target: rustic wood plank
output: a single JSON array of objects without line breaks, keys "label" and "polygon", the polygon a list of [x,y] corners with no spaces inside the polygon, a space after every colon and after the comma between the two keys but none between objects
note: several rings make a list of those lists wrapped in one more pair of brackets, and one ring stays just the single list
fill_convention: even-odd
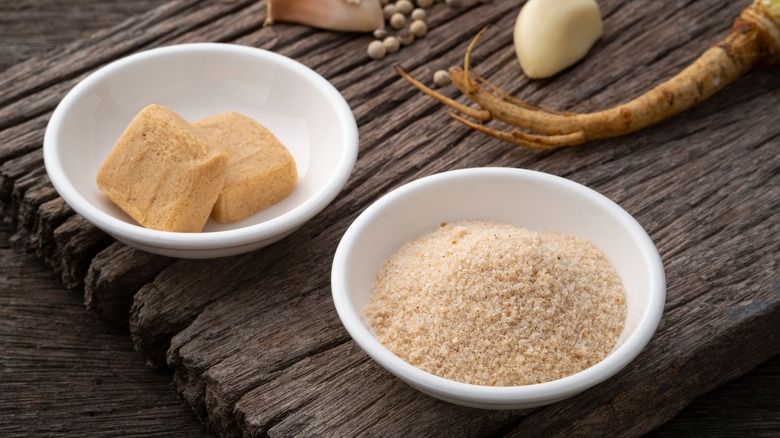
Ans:
[{"label": "rustic wood plank", "polygon": [[[329,290],[306,291],[306,287],[291,289],[285,270],[278,263],[268,267],[261,288],[248,287],[209,305],[192,324],[173,338],[168,355],[168,364],[176,369],[175,384],[185,398],[202,416],[206,413],[210,425],[221,434],[234,433],[233,403],[250,388],[262,382],[264,376],[271,371],[281,369],[319,351],[349,341],[330,303]],[[317,281],[315,270],[307,280]],[[239,318],[228,323],[227,318]],[[245,307],[246,312],[236,310]],[[300,272],[313,272],[307,269]]]},{"label": "rustic wood plank", "polygon": [[53,47],[60,47],[63,43],[83,38],[97,30],[113,26],[130,16],[158,5],[158,0],[123,0],[108,2],[100,0],[82,0],[78,2],[67,0],[42,1],[32,0],[4,0],[0,17],[0,71],[33,57],[42,57],[50,53]]},{"label": "rustic wood plank", "polygon": [[0,199],[6,204],[11,204],[14,184],[16,180],[26,175],[40,170],[43,166],[43,158],[42,149],[36,149],[22,156],[4,161],[0,167]]},{"label": "rustic wood plank", "polygon": [[115,59],[152,46],[169,44],[186,39],[183,35],[193,31],[195,26],[208,26],[218,19],[246,6],[251,0],[221,1],[193,0],[180,0],[166,3],[137,18],[69,45],[45,59],[35,59],[17,65],[0,74],[0,118],[0,129],[15,125],[53,110],[64,94],[92,70]]},{"label": "rustic wood plank", "polygon": [[82,286],[91,261],[99,252],[112,243],[113,239],[79,215],[74,215],[65,220],[65,222],[55,229],[53,235],[56,246],[54,260],[60,263],[55,267],[56,271],[60,272],[62,284],[68,289],[72,289]]},{"label": "rustic wood plank", "polygon": [[[197,405],[202,403],[206,408],[201,410],[210,413],[228,412],[230,411],[225,405],[229,406],[235,397],[226,392],[224,388],[238,389],[240,394],[241,389],[236,387],[238,379],[232,379],[228,376],[232,375],[241,377],[245,383],[252,380],[246,378],[253,373],[247,371],[247,367],[251,369],[252,365],[247,365],[247,359],[242,357],[233,360],[223,361],[216,365],[211,365],[216,357],[222,357],[224,353],[215,354],[210,360],[207,352],[210,348],[219,343],[219,339],[227,340],[231,335],[227,334],[224,338],[213,338],[220,335],[214,334],[220,329],[215,327],[224,326],[211,319],[207,319],[205,315],[212,314],[211,309],[217,309],[216,304],[205,310],[191,326],[175,338],[173,347],[171,351],[174,355],[169,357],[175,366],[179,360],[187,364],[183,372],[177,369],[177,375],[180,387],[185,394],[191,396],[190,401]],[[595,171],[586,176],[593,178],[597,178],[593,182],[598,187],[602,184],[608,187],[616,178],[623,177],[629,172],[644,168],[641,164],[643,160],[652,163],[657,160],[656,152],[648,150],[645,144],[645,150],[633,150],[630,152],[641,152],[642,158],[630,157],[626,157],[623,153],[615,158],[623,163],[618,163],[618,167],[613,166],[612,174],[607,178],[601,175],[597,175]],[[412,126],[407,126],[406,130],[410,133],[409,138],[404,137],[403,134],[396,135],[399,144],[403,145],[408,144],[408,156],[395,156],[394,167],[404,169],[407,165],[411,172],[409,176],[416,176],[415,169],[420,166],[417,161],[412,159],[415,152],[411,151],[418,151],[424,146],[418,139],[416,143],[412,133],[419,134],[419,130]],[[191,332],[196,325],[205,331],[204,338],[207,339],[202,347],[198,347],[197,340],[188,340],[186,345],[189,349],[185,358],[177,358],[176,354],[182,354],[180,350],[176,351],[177,346],[183,334]],[[646,176],[644,187],[637,188],[631,193],[641,193],[644,191],[650,192],[658,180],[662,180],[670,175],[662,173],[656,181]],[[214,310],[213,314],[215,318],[220,317],[226,320],[234,321],[234,317],[240,316],[232,313],[224,308],[218,308],[218,310]],[[231,419],[217,416],[219,418],[208,418],[212,423],[212,425],[216,423],[222,427],[229,427],[231,423]],[[371,160],[365,160],[362,162],[379,163],[388,161],[388,157],[381,157],[371,156]],[[243,301],[244,305],[251,305],[248,301],[248,296],[241,296],[238,294],[230,296],[240,303],[245,298],[247,301]],[[259,374],[256,375],[262,375],[262,371],[269,368],[274,369],[273,367],[264,364],[256,365],[255,371]],[[773,138],[777,135],[777,131],[770,131],[764,139],[759,139],[759,143],[764,142]],[[357,195],[352,184],[348,189],[349,195],[353,202]],[[387,131],[398,130],[398,126],[390,123],[390,126],[385,128]],[[717,138],[724,134],[721,132],[712,132],[712,138]],[[712,158],[715,163],[719,162],[725,157],[713,156]],[[706,118],[699,116],[700,124],[707,124]],[[365,170],[368,173],[375,173],[377,168],[369,168]],[[587,153],[578,153],[574,158],[579,159]],[[429,120],[421,120],[420,124],[430,125]],[[209,406],[209,394],[216,394],[211,397],[212,402],[212,406]],[[707,142],[705,139],[699,147],[705,147]],[[718,190],[721,188],[716,185],[709,190]],[[767,157],[759,156],[755,158],[760,161]],[[370,147],[370,141],[368,146],[363,146],[362,152]],[[199,381],[197,375],[205,375],[205,377]],[[364,145],[366,137],[361,130],[361,136],[364,140]],[[425,162],[428,157],[423,155],[421,161]],[[672,144],[672,147],[679,149],[679,144]],[[599,158],[597,155],[591,155],[589,159]],[[232,365],[236,368],[224,369],[228,365]],[[658,416],[668,415],[668,412],[662,412]],[[222,429],[217,429],[223,432],[231,432],[230,430]],[[346,93],[348,100],[352,101],[347,90]],[[573,167],[579,170],[583,167],[574,165]],[[445,135],[445,139],[447,134],[440,132],[436,132],[436,134]],[[360,113],[360,105],[356,109],[356,113]],[[360,174],[358,170],[355,177],[360,178]],[[724,155],[728,155],[728,151],[721,151]],[[709,166],[703,165],[701,169],[707,169]],[[256,313],[258,309],[253,307],[253,313]],[[192,362],[198,361],[200,363],[187,363],[188,360]],[[691,128],[692,132],[696,132],[697,128]],[[263,334],[258,332],[256,336],[263,336]],[[681,136],[679,130],[675,136]],[[399,113],[403,113],[403,109],[399,109]],[[680,190],[680,186],[676,186],[676,190]],[[592,183],[586,179],[583,182]],[[739,299],[745,299],[743,294]],[[311,305],[311,308],[316,308],[316,305]],[[236,309],[241,305],[235,304]],[[360,413],[353,411],[353,415]],[[213,376],[222,376],[221,379]],[[317,429],[318,432],[322,432],[322,429]],[[434,152],[433,156],[439,158]],[[386,124],[389,120],[383,120]],[[557,160],[555,164],[561,164]],[[691,187],[685,187],[685,189],[691,189]],[[709,193],[702,194],[711,196]],[[203,324],[200,323],[203,317]],[[229,345],[223,348],[230,348]],[[632,164],[632,166],[627,166],[627,164]],[[195,375],[191,375],[193,370]],[[203,385],[203,380],[205,380],[205,385]],[[224,405],[220,403],[220,398]],[[684,404],[686,399],[682,399]],[[775,168],[774,164],[770,167]],[[735,165],[734,168],[740,168]],[[760,119],[757,123],[761,123]],[[765,149],[769,149],[768,145]],[[403,161],[406,157],[407,161]],[[653,169],[657,172],[657,168]],[[247,333],[245,329],[243,333]],[[754,360],[762,360],[760,358]]]},{"label": "rustic wood plank", "polygon": [[58,251],[54,239],[54,230],[66,220],[75,214],[73,210],[60,198],[57,198],[43,203],[38,209],[36,221],[33,231],[27,238],[27,242],[30,247],[34,249],[36,255],[42,259],[48,266],[55,266],[55,259]]},{"label": "rustic wood plank", "polygon": [[[656,421],[648,422],[647,418],[672,417],[692,400],[691,391],[708,390],[744,373],[753,367],[752,363],[760,363],[777,354],[777,346],[780,342],[780,296],[767,288],[746,301],[744,296],[717,297],[705,294],[694,300],[695,311],[690,310],[693,306],[675,309],[667,313],[661,330],[648,349],[641,354],[642,366],[632,365],[614,379],[572,399],[554,405],[520,423],[509,437],[536,436],[588,436],[601,435],[615,431],[627,436],[637,436],[650,431]],[[770,349],[752,348],[740,341],[757,333]],[[580,418],[575,422],[567,423],[556,420],[575,410]],[[723,323],[724,319],[741,321],[737,329]],[[692,344],[697,346],[695,352],[681,347]],[[723,373],[711,373],[706,371],[713,368],[720,369]],[[616,389],[629,384],[630,390]],[[629,403],[630,398],[642,403]],[[698,328],[691,330],[692,325]]]},{"label": "rustic wood plank", "polygon": [[119,242],[115,242],[95,256],[91,261],[84,285],[84,302],[87,309],[94,311],[108,322],[116,326],[129,330],[130,311],[135,294],[142,286],[153,281],[156,275],[173,262],[173,259],[144,252],[130,247]]},{"label": "rustic wood plank", "polygon": [[[229,359],[224,361],[225,351],[235,347],[234,343],[226,344],[230,339],[237,341],[237,333],[241,333],[240,337],[242,341],[248,338],[263,340],[267,335],[265,324],[245,325],[241,323],[240,319],[244,313],[235,309],[250,309],[248,313],[264,320],[269,319],[280,322],[285,321],[288,317],[282,313],[277,321],[277,315],[266,315],[259,304],[253,306],[252,302],[256,291],[250,289],[244,293],[240,292],[230,296],[231,302],[231,308],[217,307],[223,300],[205,309],[193,324],[177,336],[174,341],[169,358],[174,366],[178,366],[180,361],[186,363],[183,370],[177,367],[177,377],[179,377],[179,387],[194,405],[203,405],[205,409],[201,408],[201,412],[229,412],[225,406],[218,403],[227,401],[228,406],[236,396],[224,393],[226,388],[241,392],[241,385],[251,386],[257,383],[251,377],[254,373],[255,378],[262,378],[265,370],[278,368],[272,365],[276,362],[265,363],[266,358],[253,360],[238,353]],[[719,243],[707,240],[707,235],[723,226],[723,222],[732,219],[722,215],[711,223],[702,225],[698,212],[694,211],[694,214],[686,216],[688,220],[685,226],[692,228],[686,232],[696,241],[697,233],[701,233],[705,248],[701,248],[702,262],[706,259],[710,261],[711,266],[720,266],[717,262],[713,263],[712,251],[707,251],[707,246]],[[731,302],[722,301],[718,304],[726,308],[737,306],[746,300],[753,299],[759,291],[742,289],[727,292],[735,300]],[[773,171],[777,166],[765,155],[759,154],[754,158],[760,162],[770,163],[765,170],[764,180],[759,176],[755,182],[758,186],[767,183],[771,184],[776,183],[776,176]],[[643,366],[642,369],[624,389],[633,388],[638,380],[648,380],[657,383],[657,379],[663,379],[669,376],[652,374],[648,369],[653,370],[653,366]],[[756,263],[760,266],[770,260],[774,253],[771,247],[762,253],[754,254],[744,261],[743,269],[748,269]],[[730,244],[738,243],[744,246],[749,244],[762,235],[777,233],[776,229],[758,228],[755,232],[739,238],[740,242],[730,242]],[[747,362],[758,363],[766,358],[766,350],[738,351],[735,357],[750,358]],[[689,340],[676,347],[683,351],[687,351],[697,345],[704,345],[701,338]],[[699,282],[700,286],[689,294],[695,298],[708,296],[703,291],[709,290],[711,285]],[[309,305],[298,305],[298,311],[321,312],[321,303],[315,302]],[[758,204],[765,202],[776,205],[778,200],[772,198],[773,193],[769,191],[763,191],[765,198],[758,200]],[[268,296],[268,291],[274,284],[273,280],[269,282],[268,272],[264,270],[264,279],[265,285],[264,296]],[[232,421],[221,418],[209,418],[212,425],[217,424],[230,426]],[[709,190],[728,194],[730,189],[716,185],[712,185]],[[656,184],[655,179],[649,179],[644,184],[648,187],[639,187],[638,190],[648,190]],[[191,336],[194,330],[202,330],[202,342],[197,338],[183,339]],[[764,330],[754,330],[752,326],[748,333],[761,333],[778,327],[757,327]],[[670,282],[670,288],[672,292],[678,288],[683,289],[686,285],[681,282],[677,284]],[[771,308],[777,309],[777,300],[769,296],[767,305]],[[683,397],[689,392],[685,392],[681,394],[677,394],[679,403],[685,403],[691,399]],[[777,341],[772,339],[767,343],[774,346],[772,351],[767,354],[775,354],[777,350]],[[723,162],[723,157],[715,155],[710,157],[713,163]],[[690,372],[706,369],[701,367],[701,362],[691,367]],[[601,394],[602,400],[614,396],[614,392],[606,390],[607,394]],[[656,413],[659,417],[669,415],[669,411],[661,409]],[[665,406],[669,404],[667,400],[656,398],[655,402]],[[626,419],[630,420],[635,418],[636,412],[627,412]],[[711,209],[711,204],[700,204],[699,209],[707,210]],[[752,218],[760,224],[765,222],[769,217]],[[704,330],[698,336],[707,337],[711,334],[709,330]],[[235,330],[235,334],[222,332],[226,327]],[[741,281],[750,281],[751,273],[741,273],[747,277]],[[686,305],[696,308],[699,304],[695,302],[690,302]],[[714,197],[710,191],[701,195],[710,198]],[[214,406],[209,406],[209,393],[213,399]],[[764,150],[769,151],[774,149],[767,143]],[[769,280],[763,280],[755,279],[761,284],[767,284]],[[283,362],[285,358],[271,358],[277,362]],[[315,247],[323,247],[318,241],[314,239]],[[770,315],[765,318],[771,321],[778,320]],[[670,338],[675,338],[680,333],[669,334]],[[279,285],[280,293],[284,292],[284,285]],[[695,349],[698,357],[703,352],[699,349]],[[582,398],[572,404],[583,404]],[[672,223],[675,218],[670,216],[666,219]],[[739,197],[746,194],[737,192],[734,196]],[[732,168],[737,169],[742,168],[736,163]],[[232,431],[217,428],[222,432],[227,433]],[[708,320],[709,316],[694,319]],[[681,405],[673,406],[674,413]],[[668,359],[667,355],[658,355],[658,357]],[[353,415],[359,416],[360,412],[352,411]],[[713,203],[718,204],[718,199],[711,199]],[[599,405],[591,401],[585,404]],[[605,427],[603,423],[598,423],[598,427]],[[713,137],[723,133],[714,132]],[[718,307],[716,312],[722,312],[722,308]],[[318,324],[317,328],[322,329],[323,324]],[[690,327],[686,325],[686,331],[691,331]],[[474,413],[474,417],[479,417],[480,413]],[[310,349],[315,350],[315,345],[311,345]],[[570,427],[580,427],[573,423]],[[321,343],[329,342],[325,338]],[[267,347],[258,350],[267,351]],[[557,415],[549,418],[561,418]],[[200,380],[197,375],[204,375]],[[298,245],[291,244],[292,249]],[[696,187],[685,187],[692,190]],[[603,415],[598,419],[605,420]],[[751,167],[755,167],[755,163],[751,163]],[[180,343],[187,347],[179,347]],[[751,357],[749,352],[757,356]],[[356,378],[356,382],[364,379]],[[325,432],[321,428],[317,432]],[[664,369],[659,367],[659,373]],[[257,332],[251,331],[256,327]],[[697,253],[696,248],[691,251]],[[256,352],[254,358],[260,354]],[[400,427],[400,423],[393,425]],[[309,237],[304,240],[309,242]],[[712,357],[707,357],[710,362]],[[721,151],[725,154],[729,151]],[[663,174],[658,178],[664,178]],[[742,191],[748,191],[749,187]],[[731,323],[725,325],[731,327]],[[733,332],[729,336],[735,336]],[[183,354],[181,350],[187,350]],[[300,337],[306,338],[305,334]],[[740,181],[736,179],[730,181]],[[241,341],[238,345],[243,345]],[[676,305],[672,302],[671,306]]]},{"label": "rustic wood plank", "polygon": [[701,398],[696,400],[672,420],[647,435],[648,438],[678,437],[683,436],[694,438],[703,437],[732,436],[772,437],[777,435],[780,418],[780,406],[777,388],[780,388],[780,355],[772,359],[741,378],[719,387]]},{"label": "rustic wood plank", "polygon": [[144,367],[142,358],[135,352],[127,335],[95,320],[84,308],[78,295],[61,289],[56,276],[46,267],[32,257],[11,249],[8,245],[11,229],[9,225],[0,224],[0,353],[0,395],[0,434],[4,437],[49,436],[140,436],[157,435],[203,437],[209,436],[186,405],[182,403],[170,386],[171,373]]},{"label": "rustic wood plank", "polygon": [[[89,70],[123,54],[160,44],[207,40],[230,41],[276,50],[316,69],[338,87],[352,107],[360,124],[361,150],[355,172],[339,198],[307,226],[277,244],[250,254],[215,261],[174,261],[136,292],[140,284],[104,288],[100,300],[122,302],[135,293],[130,323],[135,344],[156,365],[167,363],[176,369],[174,384],[205,422],[221,433],[316,434],[362,432],[375,435],[390,430],[414,435],[435,432],[460,435],[541,432],[566,435],[573,431],[639,434],[667,420],[694,397],[743,372],[780,351],[777,284],[778,223],[772,219],[780,204],[777,151],[780,136],[777,120],[778,66],[752,73],[706,103],[659,126],[627,137],[551,153],[530,153],[473,133],[448,118],[445,110],[398,79],[389,67],[396,60],[425,81],[433,70],[458,63],[471,35],[487,23],[495,25],[473,54],[475,69],[518,96],[558,109],[585,110],[621,103],[674,73],[727,31],[728,24],[746,2],[701,1],[668,3],[608,1],[602,3],[608,32],[579,66],[551,79],[531,82],[519,76],[509,34],[516,6],[503,1],[453,10],[440,5],[430,13],[431,33],[413,46],[381,61],[370,62],[362,55],[369,37],[321,32],[293,25],[261,26],[263,3],[172,2],[100,35],[68,46],[67,54],[23,64],[0,76],[2,138],[19,139],[24,124],[41,124],[63,93]],[[542,170],[583,182],[617,201],[637,217],[660,247],[669,279],[669,299],[663,326],[641,359],[612,380],[569,401],[532,412],[485,412],[445,405],[409,389],[365,358],[341,329],[329,299],[328,272],[333,251],[347,224],[367,205],[393,187],[425,175],[454,168],[497,165]],[[56,252],[72,265],[63,269],[72,285],[83,279],[87,265],[109,241],[77,216],[62,218],[54,200],[46,200],[33,175],[39,133],[5,147],[0,141],[0,170],[6,199],[18,200],[11,208],[30,236],[47,227],[30,221],[30,211],[48,212],[57,227]],[[141,258],[130,255],[113,267],[108,260],[120,252],[112,245],[95,264],[91,281],[123,284]],[[290,271],[306,273],[290,281]]]},{"label": "rustic wood plank", "polygon": [[[190,324],[206,306],[228,294],[241,284],[236,271],[260,269],[264,269],[264,263],[251,264],[245,262],[247,255],[228,258],[207,261],[191,260],[178,260],[169,268],[163,271],[151,282],[140,289],[136,295],[130,314],[130,327],[133,341],[137,349],[146,355],[148,364],[154,367],[166,367],[166,356],[172,337]],[[211,268],[223,269],[223,275],[214,275]],[[180,302],[186,297],[187,304],[183,306]],[[266,251],[272,251],[272,246]]]},{"label": "rustic wood plank", "polygon": [[48,122],[48,116],[40,116],[25,122],[0,131],[0,162],[5,162],[10,159],[16,158],[34,151],[41,148],[45,128]]},{"label": "rustic wood plank", "polygon": [[27,248],[33,248],[30,241],[34,230],[37,217],[38,208],[44,203],[58,197],[57,192],[51,184],[46,174],[45,169],[41,168],[20,178],[15,182],[12,195],[11,209],[16,211],[15,219],[11,222],[15,223],[16,232],[13,238]]},{"label": "rustic wood plank", "polygon": [[[243,397],[236,406],[240,424],[245,424],[247,428],[244,432],[254,436],[288,436],[295,434],[306,436],[371,436],[385,434],[389,431],[398,436],[439,436],[443,431],[450,436],[500,436],[506,420],[518,414],[511,411],[482,411],[477,416],[475,410],[443,402],[424,395],[393,378],[365,355],[353,342],[347,342],[302,360],[278,373]],[[355,416],[350,407],[355,405],[364,415]],[[452,418],[459,418],[457,424],[453,424]]]},{"label": "rustic wood plank", "polygon": [[[0,277],[8,280],[0,290],[11,295],[17,305],[0,307],[0,312],[5,311],[2,321],[18,317],[22,310],[29,316],[31,307],[40,307],[49,324],[53,315],[60,324],[70,324],[65,331],[76,347],[66,350],[55,340],[60,333],[37,336],[51,343],[45,357],[47,361],[50,351],[68,351],[62,354],[84,356],[84,346],[100,342],[99,350],[89,350],[89,355],[103,354],[104,367],[99,370],[68,367],[70,360],[64,360],[62,373],[71,373],[67,388],[55,394],[39,378],[25,386],[25,394],[39,403],[49,400],[60,405],[54,413],[46,408],[36,415],[25,414],[21,403],[16,402],[0,419],[0,429],[5,436],[23,436],[37,432],[51,436],[80,434],[97,430],[110,434],[132,430],[139,432],[201,435],[197,423],[175,397],[170,397],[169,377],[144,370],[139,358],[131,352],[126,336],[102,326],[79,309],[79,299],[57,288],[55,278],[35,260],[5,248],[0,250]],[[651,435],[656,437],[679,436],[774,436],[779,399],[772,394],[780,375],[780,355],[743,378],[721,387],[699,400]],[[239,408],[251,402],[266,401],[262,409],[242,409],[262,418],[248,424],[273,425],[288,412],[292,412],[323,390],[303,394],[305,386],[299,386],[287,394],[276,390],[284,380],[297,380],[296,372],[302,374],[319,389],[332,383],[324,371],[331,365],[335,371],[370,361],[362,354],[359,358],[354,344],[347,343],[295,364],[268,383],[249,394],[238,404]],[[17,378],[20,366],[31,361],[24,347],[17,347],[2,357],[8,379],[0,383],[4,394],[12,394],[5,385]],[[9,345],[28,345],[20,339],[28,339],[32,330],[39,331],[47,324],[42,322],[33,329],[19,324],[3,325],[0,331]],[[111,403],[118,397],[126,407],[132,406],[133,412],[108,411],[101,407],[105,401]],[[261,417],[277,415],[277,421],[267,421]],[[71,378],[73,372],[89,374],[84,377]],[[18,297],[27,297],[26,306],[21,306]],[[406,424],[414,424],[420,417],[414,417]],[[77,412],[87,412],[86,416],[73,415]],[[0,227],[8,237],[9,229]],[[126,379],[127,373],[138,378]],[[121,429],[126,424],[132,426],[126,430]],[[407,388],[412,395],[421,395]],[[118,367],[123,367],[121,372],[114,372]],[[74,357],[73,362],[85,360]],[[71,399],[79,399],[75,406]]]}]

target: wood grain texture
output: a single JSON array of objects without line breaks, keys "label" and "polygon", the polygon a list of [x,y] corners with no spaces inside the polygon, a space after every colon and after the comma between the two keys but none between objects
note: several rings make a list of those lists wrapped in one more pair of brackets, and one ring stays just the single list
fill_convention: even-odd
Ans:
[{"label": "wood grain texture", "polygon": [[9,224],[0,224],[0,395],[0,434],[4,437],[47,436],[142,436],[159,435],[205,437],[209,435],[170,387],[171,373],[144,367],[142,358],[134,350],[126,334],[96,320],[84,307],[78,294],[62,289],[56,276],[32,256],[13,251],[8,245],[11,228]]},{"label": "wood grain texture", "polygon": [[70,0],[51,0],[47,1],[27,0],[4,0],[0,17],[0,60],[0,71],[33,57],[41,57],[67,42],[83,38],[97,30],[113,26],[130,16],[159,5],[159,0],[115,0],[110,2],[91,0],[82,0],[77,2]]},{"label": "wood grain texture", "polygon": [[[175,387],[209,427],[221,434],[320,435],[546,435],[643,434],[670,419],[694,398],[739,375],[780,352],[780,285],[777,275],[780,229],[776,216],[780,202],[780,106],[780,70],[776,66],[751,73],[701,105],[665,123],[630,136],[555,152],[531,153],[471,132],[447,117],[447,111],[400,80],[389,66],[395,61],[426,82],[435,70],[459,63],[471,36],[488,23],[492,28],[474,52],[473,64],[480,73],[516,96],[559,110],[593,110],[625,101],[677,72],[728,31],[729,24],[747,2],[692,1],[682,2],[601,1],[607,32],[581,64],[551,79],[531,82],[519,75],[509,33],[517,10],[513,2],[473,3],[457,11],[439,5],[428,14],[431,31],[426,38],[382,61],[370,61],[363,55],[369,36],[326,32],[285,24],[263,27],[264,4],[258,1],[172,1],[48,56],[19,64],[0,75],[0,196],[4,215],[14,221],[18,242],[51,261],[69,286],[78,287],[87,275],[92,300],[108,305],[99,312],[120,321],[134,296],[129,323],[135,345],[152,365],[173,367]],[[668,277],[668,300],[662,326],[644,353],[618,376],[570,400],[532,411],[489,412],[456,407],[419,394],[382,370],[355,347],[340,324],[330,301],[329,272],[333,252],[344,230],[360,211],[387,191],[425,175],[453,169],[479,166],[521,167],[548,172],[586,184],[618,202],[638,219],[659,247]],[[39,157],[43,125],[61,96],[86,74],[116,57],[159,45],[196,41],[225,41],[265,48],[297,59],[327,77],[345,96],[357,118],[362,142],[354,173],[338,198],[300,231],[267,248],[242,256],[206,261],[177,260],[151,267],[140,281],[130,282],[143,257],[115,243],[68,210],[47,188]]]},{"label": "wood grain texture", "polygon": [[[649,438],[680,437],[738,437],[742,436],[763,437],[777,436],[780,413],[779,393],[780,383],[780,356],[776,356],[743,377],[720,387],[693,402],[675,418],[649,434]],[[750,399],[749,403],[743,402]]]},{"label": "wood grain texture", "polygon": [[144,252],[116,242],[99,253],[91,260],[84,287],[84,303],[86,307],[101,316],[108,322],[118,327],[129,329],[130,310],[133,303],[134,297],[140,288],[154,279],[156,275],[173,262],[173,259]]}]

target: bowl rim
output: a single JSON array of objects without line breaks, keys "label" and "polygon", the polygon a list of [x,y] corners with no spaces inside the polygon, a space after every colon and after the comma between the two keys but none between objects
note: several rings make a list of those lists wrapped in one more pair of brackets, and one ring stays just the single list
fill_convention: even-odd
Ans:
[{"label": "bowl rim", "polygon": [[[70,207],[102,230],[148,246],[173,249],[195,249],[237,247],[252,241],[263,240],[300,226],[330,203],[347,182],[357,159],[359,140],[356,120],[346,100],[330,82],[310,68],[295,60],[264,49],[234,44],[206,42],[178,44],[150,49],[132,54],[109,63],[91,73],[72,88],[63,98],[53,112],[47,125],[43,141],[44,166],[55,189]],[[79,102],[82,93],[116,72],[143,60],[175,54],[206,56],[216,53],[260,58],[295,72],[315,85],[335,111],[344,140],[335,170],[323,184],[308,198],[288,212],[259,223],[235,229],[194,233],[161,231],[126,222],[107,213],[84,198],[67,177],[61,163],[60,156],[63,152],[56,139],[64,124],[64,120],[70,109]]]},{"label": "bowl rim", "polygon": [[[576,394],[611,377],[627,365],[643,350],[654,334],[660,322],[666,298],[666,281],[662,261],[657,249],[647,233],[636,220],[620,206],[605,196],[577,182],[542,172],[524,169],[497,167],[485,167],[454,170],[427,176],[400,186],[382,197],[365,209],[348,228],[341,240],[334,256],[331,275],[333,301],[339,317],[351,337],[368,355],[393,374],[428,393],[439,395],[447,399],[461,400],[496,407],[520,403],[528,404],[550,402]],[[477,180],[488,178],[512,178],[529,179],[575,191],[586,195],[602,207],[610,211],[631,235],[648,267],[651,283],[648,287],[652,294],[646,310],[640,317],[632,334],[604,360],[578,373],[555,380],[531,385],[497,387],[462,383],[437,376],[417,368],[396,356],[380,343],[368,330],[353,306],[348,292],[347,269],[346,261],[357,239],[386,208],[413,192],[427,189],[454,179],[471,178]]]}]

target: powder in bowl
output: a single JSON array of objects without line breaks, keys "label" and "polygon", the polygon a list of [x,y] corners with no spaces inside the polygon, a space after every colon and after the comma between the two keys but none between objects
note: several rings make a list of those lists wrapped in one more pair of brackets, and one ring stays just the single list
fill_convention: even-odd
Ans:
[{"label": "powder in bowl", "polygon": [[626,315],[625,293],[618,275],[600,251],[588,241],[551,232],[538,233],[510,225],[485,221],[463,221],[447,224],[403,245],[385,261],[378,271],[365,313],[374,336],[394,354],[418,368],[441,377],[470,384],[497,386],[529,385],[559,379],[586,369],[605,358],[615,346],[623,328]]}]

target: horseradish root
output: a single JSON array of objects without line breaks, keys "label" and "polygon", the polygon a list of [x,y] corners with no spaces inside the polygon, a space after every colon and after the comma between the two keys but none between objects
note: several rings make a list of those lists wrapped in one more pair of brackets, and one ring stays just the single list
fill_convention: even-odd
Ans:
[{"label": "horseradish root", "polygon": [[[432,90],[412,77],[399,66],[395,65],[396,73],[429,96],[476,121],[451,113],[452,117],[465,125],[490,136],[532,149],[552,149],[576,145],[592,140],[614,137],[634,132],[667,119],[708,98],[752,69],[762,65],[772,65],[780,62],[780,0],[756,0],[743,10],[724,39],[712,46],[690,65],[672,78],[633,100],[609,109],[591,113],[557,112],[540,108],[512,97],[470,70],[470,54],[484,30],[474,38],[465,55],[463,68],[453,67],[449,71],[453,84],[480,108],[472,108]],[[503,131],[481,124],[492,117],[517,128],[510,131]]]},{"label": "horseradish root", "polygon": [[384,18],[379,0],[267,0],[267,17],[264,24],[269,25],[277,21],[289,22],[307,25],[328,30],[352,32],[371,32],[384,26]]},{"label": "horseradish root", "polygon": [[595,42],[603,33],[603,25],[599,8],[594,0],[529,0],[522,8],[517,18],[514,30],[514,44],[516,53],[521,66],[526,75],[531,78],[542,78],[554,75],[582,59]]}]

